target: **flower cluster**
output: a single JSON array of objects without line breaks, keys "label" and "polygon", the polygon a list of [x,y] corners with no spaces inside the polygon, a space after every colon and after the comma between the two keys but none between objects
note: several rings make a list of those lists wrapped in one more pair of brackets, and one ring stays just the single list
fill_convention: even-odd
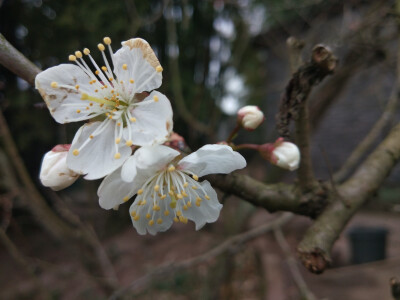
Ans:
[{"label": "flower cluster", "polygon": [[130,213],[133,224],[139,234],[154,234],[168,229],[175,222],[187,223],[189,219],[196,224],[196,229],[200,229],[206,223],[214,222],[218,217],[222,206],[218,201],[216,193],[208,181],[199,182],[199,177],[213,173],[227,173],[246,167],[246,161],[242,156],[227,145],[207,145],[184,157],[182,153],[164,145],[173,133],[172,108],[166,96],[154,90],[161,86],[163,69],[149,44],[144,39],[136,38],[121,43],[123,47],[114,53],[111,46],[111,39],[107,37],[98,46],[104,61],[104,65],[98,65],[92,57],[90,50],[86,48],[69,56],[69,60],[75,64],[62,64],[43,71],[36,77],[35,84],[46,103],[52,116],[59,123],[87,121],[77,132],[71,145],[56,147],[44,156],[40,175],[41,183],[57,191],[72,184],[79,175],[85,175],[85,179],[97,179],[105,177],[98,190],[100,206],[105,209],[115,208],[137,195],[130,208]]}]

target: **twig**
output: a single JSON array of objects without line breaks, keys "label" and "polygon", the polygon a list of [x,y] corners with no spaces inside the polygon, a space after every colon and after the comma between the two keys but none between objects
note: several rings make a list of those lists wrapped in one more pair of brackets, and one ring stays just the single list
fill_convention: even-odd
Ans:
[{"label": "twig", "polygon": [[[376,192],[390,172],[400,159],[400,123],[395,126],[384,140],[357,170],[353,176],[338,188],[339,195],[344,199],[343,202],[331,195],[331,203],[316,220],[312,226],[307,231],[298,247],[298,253],[305,266],[311,271],[315,273],[322,273],[331,262],[330,253],[332,246],[352,216],[371,195]],[[344,202],[349,204],[349,208],[345,206]]]},{"label": "twig", "polygon": [[34,85],[34,80],[36,76],[41,70],[36,66],[10,44],[0,32],[0,64],[1,64],[14,73],[28,82],[29,84]]},{"label": "twig", "polygon": [[308,116],[307,100],[312,88],[335,70],[337,63],[337,59],[328,48],[322,45],[318,45],[313,48],[310,62],[302,65],[293,75],[286,88],[285,92],[282,97],[277,118],[277,127],[279,132],[282,137],[290,137],[289,125],[291,120],[296,121],[296,143],[300,150],[301,158],[298,174],[299,184],[303,191],[309,191],[313,189],[315,181],[313,173],[310,152],[310,134]]},{"label": "twig", "polygon": [[128,286],[116,291],[109,299],[119,299],[120,296],[131,290],[147,287],[151,282],[160,277],[170,276],[175,273],[208,261],[216,257],[233,248],[235,248],[253,239],[270,231],[280,227],[288,222],[293,216],[291,213],[286,213],[269,223],[259,226],[241,234],[236,235],[227,239],[222,243],[201,255],[184,260],[180,262],[168,262],[159,266],[149,273],[142,277],[134,281]]},{"label": "twig", "polygon": [[296,260],[291,253],[290,248],[282,232],[281,228],[276,228],[274,231],[275,238],[280,247],[285,254],[289,268],[291,272],[293,278],[298,288],[301,295],[302,299],[307,300],[316,300],[316,298],[313,294],[309,289],[298,267]]}]

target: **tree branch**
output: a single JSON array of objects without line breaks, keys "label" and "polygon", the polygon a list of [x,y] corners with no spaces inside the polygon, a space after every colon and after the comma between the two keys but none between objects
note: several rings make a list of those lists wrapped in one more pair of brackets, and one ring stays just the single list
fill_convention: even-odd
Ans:
[{"label": "tree branch", "polygon": [[[317,219],[314,223],[307,231],[303,239],[298,246],[298,253],[304,265],[311,271],[315,273],[322,273],[331,262],[330,253],[333,244],[343,230],[347,223],[354,214],[374,192],[376,192],[390,172],[399,160],[400,156],[400,123],[391,130],[391,131],[385,139],[357,170],[353,176],[338,188],[338,195],[331,194],[331,203]],[[347,207],[344,203],[348,204]]]},{"label": "tree branch", "polygon": [[21,53],[10,44],[0,32],[0,64],[7,68],[18,76],[25,80],[34,87],[34,81],[36,76],[40,71],[40,69],[30,61]]}]

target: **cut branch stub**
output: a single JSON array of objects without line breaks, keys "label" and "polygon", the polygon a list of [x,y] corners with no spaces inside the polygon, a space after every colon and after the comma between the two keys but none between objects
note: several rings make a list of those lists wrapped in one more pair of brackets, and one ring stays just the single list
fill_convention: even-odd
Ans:
[{"label": "cut branch stub", "polygon": [[293,75],[289,82],[281,99],[279,110],[276,118],[277,122],[277,128],[281,137],[290,137],[289,125],[291,120],[297,120],[300,105],[307,99],[312,87],[316,85],[324,79],[328,75],[333,73],[336,68],[338,60],[337,59],[329,48],[323,45],[316,45],[313,50],[310,61],[302,65]]}]

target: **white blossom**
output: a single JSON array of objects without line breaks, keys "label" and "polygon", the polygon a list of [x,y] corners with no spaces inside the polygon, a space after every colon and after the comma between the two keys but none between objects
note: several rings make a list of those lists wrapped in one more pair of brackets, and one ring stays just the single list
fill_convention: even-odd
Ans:
[{"label": "white blossom", "polygon": [[281,142],[278,146],[273,149],[272,153],[271,162],[276,165],[284,169],[286,169],[292,171],[296,170],[299,166],[300,160],[300,153],[298,148],[294,143],[288,142]]},{"label": "white blossom", "polygon": [[[98,47],[104,60],[104,65],[99,67],[90,54],[90,50],[86,48],[82,51],[76,51],[74,55],[70,55],[69,59],[78,65],[62,64],[48,69],[38,74],[35,81],[35,85],[44,99],[52,115],[57,122],[64,123],[88,120],[93,120],[81,127],[75,135],[67,160],[69,168],[80,174],[87,174],[84,179],[95,179],[103,177],[118,168],[132,154],[131,145],[137,145],[142,146],[163,143],[172,129],[172,110],[169,100],[162,94],[153,90],[159,87],[162,81],[162,67],[150,46],[145,40],[138,38],[132,39],[122,43],[122,48],[113,54],[110,37],[103,40],[106,45],[99,43]],[[105,53],[107,45],[113,68],[112,70]],[[90,60],[94,73],[82,56],[84,56]]]},{"label": "white blossom", "polygon": [[263,112],[256,106],[245,106],[240,109],[239,110],[237,114],[238,116],[238,120],[243,127],[247,130],[251,130],[250,131],[255,129],[263,122],[265,118]]},{"label": "white blossom", "polygon": [[68,168],[66,161],[69,148],[70,145],[58,145],[50,151],[45,154],[42,161],[39,178],[43,185],[57,191],[61,190],[73,184],[79,177],[79,175]]},{"label": "white blossom", "polygon": [[228,145],[205,145],[197,151],[183,158],[177,150],[161,145],[140,148],[125,162],[123,166],[105,178],[99,188],[98,192],[100,206],[105,209],[111,209],[127,201],[137,193],[137,197],[129,209],[133,224],[139,234],[155,234],[166,230],[175,222],[186,223],[191,219],[196,225],[196,231],[208,223],[216,221],[222,207],[217,198],[217,194],[208,181],[198,182],[200,176],[215,173],[227,173],[246,167],[246,160],[238,153],[233,151]]}]

